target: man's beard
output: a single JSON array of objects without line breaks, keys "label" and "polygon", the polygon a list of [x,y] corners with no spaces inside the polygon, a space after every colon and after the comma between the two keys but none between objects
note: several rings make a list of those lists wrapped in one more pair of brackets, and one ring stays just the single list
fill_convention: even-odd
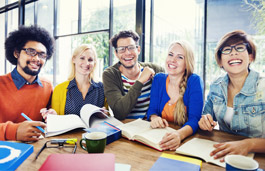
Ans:
[{"label": "man's beard", "polygon": [[136,62],[132,65],[131,66],[127,66],[125,65],[121,62],[120,62],[123,67],[127,69],[129,69],[133,68],[136,64]]},{"label": "man's beard", "polygon": [[[38,70],[36,71],[31,70],[28,66],[26,66],[23,68],[21,69],[27,74],[33,76],[35,76],[39,74],[41,67],[42,69],[42,64],[38,64],[40,65]],[[27,61],[26,64],[29,65],[30,63],[30,61]]]}]

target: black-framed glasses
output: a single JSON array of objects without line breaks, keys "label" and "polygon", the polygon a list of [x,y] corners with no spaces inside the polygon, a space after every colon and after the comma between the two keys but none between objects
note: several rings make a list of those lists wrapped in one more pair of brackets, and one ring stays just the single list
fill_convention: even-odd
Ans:
[{"label": "black-framed glasses", "polygon": [[48,55],[44,52],[37,52],[35,49],[31,48],[22,48],[22,51],[23,49],[26,53],[28,55],[32,57],[36,56],[38,53],[38,57],[43,60],[46,60],[47,56]]},{"label": "black-framed glasses", "polygon": [[138,49],[138,45],[130,45],[128,46],[121,46],[116,48],[116,51],[119,53],[124,53],[126,50],[126,48],[131,52],[135,50],[137,47]]},{"label": "black-framed glasses", "polygon": [[77,146],[77,139],[75,138],[71,139],[55,139],[48,141],[45,142],[45,143],[37,154],[35,158],[35,161],[41,153],[45,148],[73,148],[72,154],[74,154],[76,152]]},{"label": "black-framed glasses", "polygon": [[242,43],[232,46],[226,46],[220,49],[220,50],[222,54],[226,54],[227,55],[231,53],[233,48],[238,52],[243,52],[247,49],[248,43]]}]

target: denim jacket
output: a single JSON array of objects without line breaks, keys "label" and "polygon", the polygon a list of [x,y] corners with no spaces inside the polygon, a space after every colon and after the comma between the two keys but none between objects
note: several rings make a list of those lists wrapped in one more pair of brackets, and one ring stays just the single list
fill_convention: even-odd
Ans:
[{"label": "denim jacket", "polygon": [[256,72],[251,69],[242,88],[239,93],[235,95],[233,102],[233,106],[234,112],[232,120],[230,126],[225,123],[224,118],[226,113],[227,105],[227,89],[229,81],[228,75],[219,78],[211,84],[209,93],[203,110],[203,114],[211,114],[214,120],[219,122],[220,130],[225,131],[229,133],[237,134],[250,137],[265,137],[265,78],[261,76]]}]

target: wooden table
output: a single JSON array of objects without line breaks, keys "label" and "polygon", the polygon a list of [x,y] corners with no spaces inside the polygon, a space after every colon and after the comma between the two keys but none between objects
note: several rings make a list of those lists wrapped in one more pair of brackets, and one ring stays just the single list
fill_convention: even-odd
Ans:
[{"label": "wooden table", "polygon": [[[122,163],[131,165],[131,170],[134,171],[134,170],[141,171],[149,170],[162,153],[158,151],[139,143],[122,138],[106,146],[105,153],[111,153],[115,154],[116,159],[115,160],[116,163]],[[72,148],[60,148],[62,149],[52,148],[46,149],[42,152],[37,160],[34,159],[36,155],[45,142],[51,139],[66,138],[78,138],[78,147],[76,153],[88,153],[80,147],[79,142],[84,131],[80,129],[66,133],[62,135],[53,137],[45,138],[34,143],[32,143],[34,146],[34,150],[33,154],[19,166],[17,170],[23,170],[21,171],[30,170],[38,170],[49,155],[53,153],[71,153]],[[202,131],[199,130],[196,134],[184,140],[184,143],[194,137],[202,138],[211,140],[219,142],[223,142],[227,141],[245,139],[241,136],[237,136],[223,132],[215,130],[211,133]],[[203,162],[201,170],[204,171],[216,171],[220,170],[224,171],[226,169],[221,167]],[[265,169],[265,154],[257,154],[256,152],[254,159],[259,162],[260,168]],[[174,151],[164,151],[165,153],[174,154]],[[177,126],[171,126],[177,129]]]}]

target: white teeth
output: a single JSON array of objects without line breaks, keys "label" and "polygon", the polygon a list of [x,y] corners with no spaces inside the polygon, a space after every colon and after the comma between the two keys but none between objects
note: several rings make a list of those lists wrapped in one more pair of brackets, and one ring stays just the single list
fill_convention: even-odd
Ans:
[{"label": "white teeth", "polygon": [[243,62],[240,60],[231,60],[233,61],[229,61],[230,66],[231,65],[235,64],[239,64]]},{"label": "white teeth", "polygon": [[169,64],[168,67],[172,69],[176,69],[177,67],[173,65]]},{"label": "white teeth", "polygon": [[125,61],[128,61],[134,59],[132,58],[124,58]]},{"label": "white teeth", "polygon": [[35,68],[40,66],[37,65],[32,63],[31,63],[30,64],[31,66]]}]

